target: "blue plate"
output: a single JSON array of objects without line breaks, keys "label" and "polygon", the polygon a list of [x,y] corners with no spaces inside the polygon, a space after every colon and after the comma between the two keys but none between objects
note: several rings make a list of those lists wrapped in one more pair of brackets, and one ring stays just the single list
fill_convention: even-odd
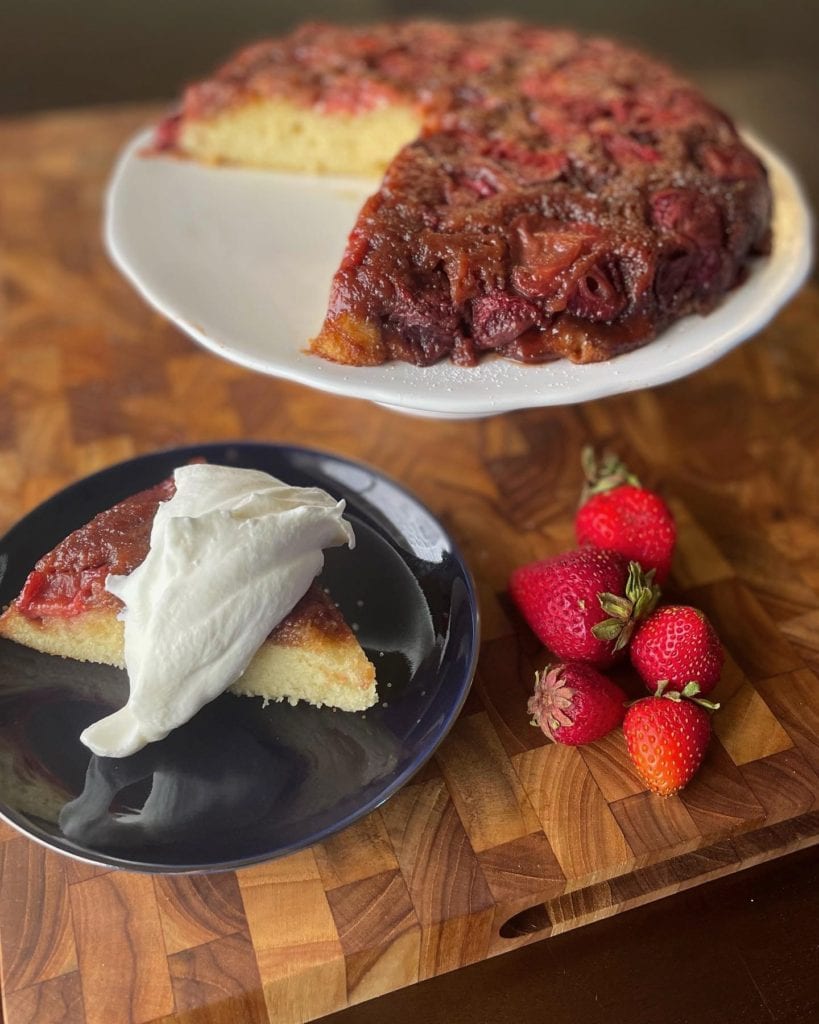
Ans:
[{"label": "blue plate", "polygon": [[344,500],[358,540],[355,549],[331,548],[321,577],[376,667],[379,703],[366,712],[352,714],[304,705],[262,704],[261,699],[223,695],[163,741],[121,760],[94,756],[78,741],[82,729],[126,701],[128,680],[122,671],[41,654],[0,640],[0,815],[33,839],[83,860],[141,871],[184,872],[231,869],[287,854],[326,838],[374,809],[404,784],[432,755],[460,711],[472,680],[478,651],[478,615],[474,586],[460,553],[440,523],[408,492],[372,468],[323,452],[293,447],[243,443],[199,446],[151,454],[104,470],[65,489],[31,512],[0,541],[0,607],[14,599],[36,559],[101,510],[167,477],[174,468],[198,456],[215,463],[261,469],[297,486],[318,486]]}]

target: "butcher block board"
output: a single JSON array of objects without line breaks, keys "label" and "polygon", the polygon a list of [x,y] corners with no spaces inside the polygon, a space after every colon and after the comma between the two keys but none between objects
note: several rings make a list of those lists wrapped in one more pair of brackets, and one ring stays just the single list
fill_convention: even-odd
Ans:
[{"label": "butcher block board", "polygon": [[[575,749],[550,743],[528,720],[525,701],[544,654],[500,592],[492,595],[475,685],[463,713],[432,762],[382,808],[332,839],[284,859],[229,873],[192,876],[148,876],[89,866],[52,853],[2,825],[0,852],[0,941],[5,1024],[243,1021],[248,1024],[307,1020],[505,951],[591,922],[819,841],[819,689],[816,678],[711,542],[678,506],[682,535],[675,595],[707,610],[728,647],[727,665],[716,695],[723,707],[714,719],[715,737],[701,773],[682,794],[665,800],[648,793],[630,766],[619,729],[597,744]],[[638,693],[626,672],[622,682]]]}]

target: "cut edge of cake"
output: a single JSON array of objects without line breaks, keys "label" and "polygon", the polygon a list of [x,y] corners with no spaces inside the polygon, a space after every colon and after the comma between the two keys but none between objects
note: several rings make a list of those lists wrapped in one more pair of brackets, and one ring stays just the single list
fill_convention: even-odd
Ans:
[{"label": "cut edge of cake", "polygon": [[120,669],[124,668],[123,642],[123,624],[117,618],[114,609],[89,610],[80,615],[68,617],[50,616],[35,619],[24,614],[12,603],[0,616],[0,636],[19,644],[47,654],[79,661],[111,665]]},{"label": "cut edge of cake", "polygon": [[[332,706],[344,711],[364,711],[377,701],[375,670],[343,616],[321,588],[313,584],[302,600],[265,641],[242,676],[229,689],[237,695],[260,696],[266,702],[288,700],[292,705],[303,699],[316,706]],[[0,636],[40,652],[83,662],[92,662],[124,668],[124,625],[113,608],[93,609],[72,617],[49,616],[37,619],[24,615],[12,604],[0,616]]]},{"label": "cut edge of cake", "polygon": [[323,358],[340,364],[362,366],[375,366],[384,363],[390,358],[380,325],[362,318],[358,318],[344,311],[333,318],[326,317],[319,334],[308,341],[308,351]]},{"label": "cut edge of cake", "polygon": [[257,98],[211,116],[184,120],[180,126],[176,146],[181,153],[206,164],[224,164],[275,170],[303,174],[381,176],[399,151],[421,135],[423,121],[419,112],[408,104],[398,103],[353,113],[321,111],[282,99]]}]

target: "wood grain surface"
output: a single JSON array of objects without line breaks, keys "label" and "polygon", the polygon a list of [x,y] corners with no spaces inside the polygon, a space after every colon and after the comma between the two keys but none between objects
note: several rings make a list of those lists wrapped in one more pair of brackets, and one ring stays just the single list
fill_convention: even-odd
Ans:
[{"label": "wood grain surface", "polygon": [[[816,356],[819,292],[811,285],[758,337],[699,375],[664,387],[573,407],[528,411],[470,423],[410,419],[362,402],[323,395],[257,375],[209,356],[146,307],[109,264],[100,242],[102,191],[117,149],[154,111],[121,109],[0,121],[0,530],[66,483],[108,464],[162,446],[239,438],[320,446],[380,466],[415,492],[447,524],[466,554],[478,582],[484,637],[475,685],[460,720],[431,763],[379,811],[315,848],[240,872],[202,877],[148,877],[79,864],[47,851],[0,823],[0,965],[5,1024],[206,1024],[304,1021],[819,842],[819,471],[819,373]],[[668,596],[698,605],[712,617],[728,651],[713,742],[702,771],[681,795],[664,801],[646,792],[630,765],[619,733],[582,750],[554,746],[529,725],[525,702],[534,672],[548,658],[509,605],[504,586],[513,566],[571,546],[580,447],[589,441],[612,446],[672,501],[680,526],[680,547]]]}]

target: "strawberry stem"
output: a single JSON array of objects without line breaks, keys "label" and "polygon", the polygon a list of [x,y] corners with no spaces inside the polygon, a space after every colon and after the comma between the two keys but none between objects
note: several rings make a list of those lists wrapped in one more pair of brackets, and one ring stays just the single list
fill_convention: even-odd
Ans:
[{"label": "strawberry stem", "polygon": [[626,596],[633,604],[633,616],[635,621],[639,621],[649,615],[655,608],[661,595],[660,587],[654,582],[656,570],[652,569],[645,573],[639,563],[631,560],[626,585]]},{"label": "strawberry stem", "polygon": [[598,461],[593,446],[587,445],[581,450],[581,464],[586,481],[581,494],[580,505],[585,504],[593,495],[603,493],[627,483],[639,487],[641,482],[616,455],[607,451]]},{"label": "strawberry stem", "polygon": [[678,703],[685,699],[697,704],[707,710],[712,712],[718,710],[721,705],[717,702],[713,702],[703,697],[696,696],[700,693],[700,687],[698,682],[694,681],[690,681],[683,687],[682,691],[675,691],[663,692],[669,681],[667,680],[661,680],[658,684],[655,696],[661,696]]},{"label": "strawberry stem", "polygon": [[601,607],[610,617],[592,627],[591,633],[598,639],[614,641],[614,652],[622,650],[629,642],[637,624],[653,610],[660,598],[660,589],[654,582],[655,569],[645,574],[638,562],[631,561],[625,588],[625,595],[618,595],[605,592],[597,595]]}]

